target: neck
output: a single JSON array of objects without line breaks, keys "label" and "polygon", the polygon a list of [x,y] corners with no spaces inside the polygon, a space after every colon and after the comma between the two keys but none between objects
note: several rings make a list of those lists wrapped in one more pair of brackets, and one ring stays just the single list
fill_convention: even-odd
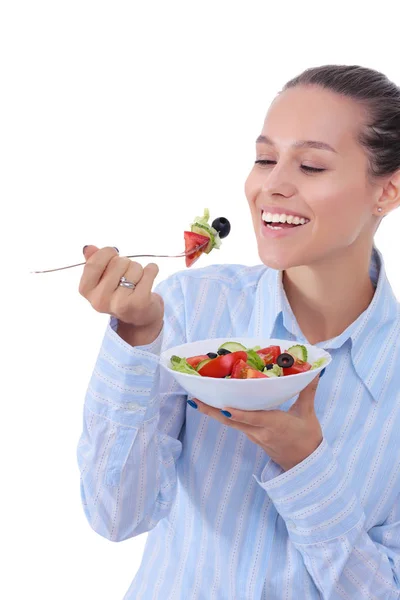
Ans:
[{"label": "neck", "polygon": [[326,341],[339,335],[361,315],[368,307],[374,295],[375,289],[370,279],[369,272],[372,248],[372,242],[348,247],[340,254],[306,266],[293,267],[283,272],[283,286],[290,305],[303,334],[310,344]]}]

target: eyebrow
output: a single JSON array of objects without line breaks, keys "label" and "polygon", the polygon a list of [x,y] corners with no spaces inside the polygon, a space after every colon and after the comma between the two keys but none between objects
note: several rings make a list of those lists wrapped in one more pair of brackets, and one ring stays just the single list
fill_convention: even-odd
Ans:
[{"label": "eyebrow", "polygon": [[[301,140],[294,143],[292,147],[299,148],[312,148],[326,150],[331,151],[335,153],[339,153],[335,149],[328,144],[324,142],[309,140]],[[268,144],[273,146],[275,145],[271,138],[261,135],[257,138],[256,143],[263,143]]]}]

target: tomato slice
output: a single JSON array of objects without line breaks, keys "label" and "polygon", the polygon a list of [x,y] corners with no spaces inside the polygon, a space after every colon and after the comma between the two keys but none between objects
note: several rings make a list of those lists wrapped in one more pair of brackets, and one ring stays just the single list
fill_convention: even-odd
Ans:
[{"label": "tomato slice", "polygon": [[[231,378],[244,378],[245,373],[245,369],[250,366],[242,359],[238,359],[234,365],[232,372]],[[246,358],[247,360],[247,356],[246,354]]]},{"label": "tomato slice", "polygon": [[233,368],[231,378],[245,379],[250,378],[264,378],[268,376],[259,371],[255,369],[250,365],[245,362],[245,360],[239,359],[235,364]]},{"label": "tomato slice", "polygon": [[246,373],[246,378],[269,378],[265,374],[255,369],[249,368]]},{"label": "tomato slice", "polygon": [[240,359],[247,360],[247,353],[243,351],[237,351],[212,359],[197,372],[202,376],[218,378],[222,378],[227,375],[231,375],[232,369],[235,363]]},{"label": "tomato slice", "polygon": [[191,367],[196,368],[200,362],[201,362],[204,360],[209,359],[208,355],[197,355],[199,356],[195,356],[187,358],[186,360]]},{"label": "tomato slice", "polygon": [[283,374],[284,376],[289,375],[296,374],[308,371],[310,370],[312,365],[309,363],[305,361],[299,360],[301,359],[296,359],[292,367],[283,367]]},{"label": "tomato slice", "polygon": [[[184,233],[185,249],[186,257],[185,259],[186,267],[190,268],[198,259],[205,251],[210,241],[210,236],[205,236],[193,232],[185,231]],[[194,249],[199,247],[202,246],[198,250],[194,252]]]},{"label": "tomato slice", "polygon": [[264,364],[266,365],[267,364],[276,363],[278,357],[281,353],[281,350],[279,346],[270,346],[263,349],[256,351],[259,356],[264,360]]}]

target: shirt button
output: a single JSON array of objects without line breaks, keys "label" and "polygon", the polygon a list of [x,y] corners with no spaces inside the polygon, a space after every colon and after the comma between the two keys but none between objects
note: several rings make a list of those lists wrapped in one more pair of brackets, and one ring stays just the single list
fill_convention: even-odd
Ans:
[{"label": "shirt button", "polygon": [[134,410],[139,410],[141,408],[139,404],[135,403],[127,403],[126,406],[127,409]]},{"label": "shirt button", "polygon": [[142,366],[139,366],[132,368],[132,373],[139,375],[144,373],[145,372],[145,368]]}]

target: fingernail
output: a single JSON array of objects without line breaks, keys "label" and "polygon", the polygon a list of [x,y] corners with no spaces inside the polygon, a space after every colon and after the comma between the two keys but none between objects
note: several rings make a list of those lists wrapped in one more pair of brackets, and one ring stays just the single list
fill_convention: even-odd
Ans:
[{"label": "fingernail", "polygon": [[113,248],[118,252],[119,254],[119,252],[118,248],[114,247]]},{"label": "fingernail", "polygon": [[187,400],[187,403],[192,407],[196,409],[197,409],[197,405],[194,401],[190,400]]},{"label": "fingernail", "polygon": [[320,378],[324,375],[326,368],[325,368],[321,371],[320,376]]},{"label": "fingernail", "polygon": [[82,252],[84,253],[86,248],[89,246],[87,245],[86,244],[83,248]]},{"label": "fingernail", "polygon": [[229,418],[232,416],[230,412],[229,411],[221,410],[221,413],[225,416]]}]

